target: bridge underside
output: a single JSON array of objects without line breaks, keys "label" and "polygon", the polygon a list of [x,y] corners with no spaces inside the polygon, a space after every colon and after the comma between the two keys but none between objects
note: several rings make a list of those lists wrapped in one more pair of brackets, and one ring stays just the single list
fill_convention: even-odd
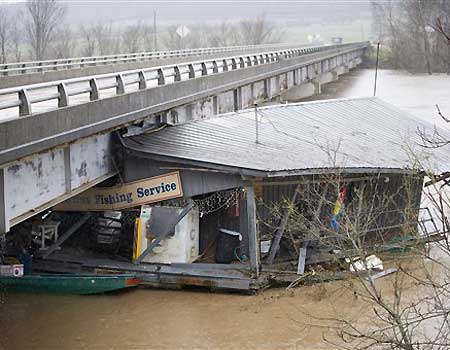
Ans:
[{"label": "bridge underside", "polygon": [[27,219],[113,176],[117,173],[115,169],[112,157],[113,151],[113,141],[110,133],[105,133],[88,137],[65,146],[56,148],[18,160],[0,169],[0,183],[3,187],[3,194],[0,218],[0,231],[8,232],[10,227]]},{"label": "bridge underside", "polygon": [[[195,88],[201,92],[188,99],[181,98],[164,105],[155,105],[154,112],[138,113],[133,117],[118,116],[99,132],[97,128],[99,122],[64,133],[56,133],[52,136],[24,144],[30,146],[25,153],[34,152],[34,154],[18,157],[23,154],[20,145],[10,148],[10,152],[0,152],[0,215],[0,232],[8,232],[11,227],[117,174],[120,164],[116,164],[113,137],[114,130],[128,127],[128,132],[140,132],[142,128],[154,125],[183,123],[190,120],[250,107],[257,101],[263,102],[276,99],[289,100],[296,100],[319,93],[321,85],[336,79],[361,63],[362,49],[353,53],[338,54],[319,60],[296,65],[280,73],[278,68],[271,77],[268,72],[263,79],[255,79],[250,82],[243,76],[236,75],[237,79],[233,84],[223,84],[223,88],[204,92],[207,85],[199,80],[210,77],[199,78]],[[88,110],[82,106],[73,106],[65,110],[81,108],[80,112]],[[132,104],[132,94],[128,94],[128,102]],[[56,113],[55,118],[64,118],[63,114]],[[101,113],[111,113],[115,109],[110,109]],[[185,89],[184,94],[189,96],[190,91]],[[74,111],[67,111],[74,117]],[[171,84],[172,89],[178,84]],[[36,130],[38,134],[43,130]]]}]

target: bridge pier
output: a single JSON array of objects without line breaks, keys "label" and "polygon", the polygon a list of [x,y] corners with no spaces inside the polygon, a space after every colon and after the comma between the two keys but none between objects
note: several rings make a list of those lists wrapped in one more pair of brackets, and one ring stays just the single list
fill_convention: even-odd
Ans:
[{"label": "bridge pier", "polygon": [[336,70],[332,70],[331,72],[332,76],[332,81],[337,81],[339,79],[339,75],[337,71]]},{"label": "bridge pier", "polygon": [[336,66],[338,67],[334,68],[333,72],[336,74],[337,78],[341,75],[344,74],[345,74],[345,70],[344,66]]},{"label": "bridge pier", "polygon": [[[321,93],[322,89],[322,85],[338,80],[340,75],[348,73],[352,69],[361,63],[361,59],[358,58],[352,61],[349,61],[345,64],[338,65],[331,69],[332,63],[329,64],[321,68],[324,72],[320,73],[316,70],[317,67],[311,65],[300,69],[293,73],[298,84],[291,85],[287,90],[283,90],[280,94],[281,100],[286,101],[297,101]],[[335,63],[339,60],[335,59]]]},{"label": "bridge pier", "polygon": [[321,92],[321,83],[320,76],[319,78],[313,79],[312,84],[313,82],[314,88],[314,94],[320,94]]},{"label": "bridge pier", "polygon": [[323,84],[338,80],[340,75],[348,73],[350,69],[355,67],[362,61],[359,59],[350,60],[343,64],[331,68],[337,59],[332,60],[326,60],[327,64],[314,64],[292,70],[282,74],[246,85],[241,86],[236,89],[215,95],[184,106],[178,107],[172,111],[176,117],[174,123],[181,123],[196,119],[202,119],[215,115],[252,107],[255,101],[273,100],[279,97],[284,101],[297,101],[321,93]]},{"label": "bridge pier", "polygon": [[219,94],[217,97],[217,108],[218,114],[226,113],[235,111],[234,110],[235,103],[234,99],[235,97],[234,95],[234,91],[229,91]]},{"label": "bridge pier", "polygon": [[335,80],[332,72],[326,72],[321,74],[316,78],[319,84],[326,84]]},{"label": "bridge pier", "polygon": [[286,101],[294,101],[309,97],[315,94],[317,90],[317,84],[314,84],[311,80],[311,82],[302,83],[301,85],[297,85],[287,90],[283,91],[283,92],[280,96],[281,100]]}]

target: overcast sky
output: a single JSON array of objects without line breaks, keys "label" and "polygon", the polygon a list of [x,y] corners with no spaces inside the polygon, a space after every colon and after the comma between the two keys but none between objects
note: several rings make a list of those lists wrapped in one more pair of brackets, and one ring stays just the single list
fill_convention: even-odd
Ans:
[{"label": "overcast sky", "polygon": [[[153,16],[153,10],[157,11],[158,22],[165,23],[213,22],[227,20],[234,20],[252,17],[265,13],[268,18],[275,21],[307,21],[324,19],[328,20],[339,19],[356,19],[367,16],[369,12],[369,1],[364,0],[358,1],[253,1],[204,1],[200,0],[194,1],[178,1],[174,0],[156,1],[98,1],[83,0],[85,1],[62,1],[68,4],[67,20],[72,24],[100,21],[125,22],[138,20],[151,21]],[[19,4],[13,7],[20,7],[24,4]]]}]

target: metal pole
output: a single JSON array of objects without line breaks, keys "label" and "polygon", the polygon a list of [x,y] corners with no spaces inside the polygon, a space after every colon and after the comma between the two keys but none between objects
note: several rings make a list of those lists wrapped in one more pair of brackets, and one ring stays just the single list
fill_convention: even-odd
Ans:
[{"label": "metal pole", "polygon": [[257,103],[254,104],[255,112],[255,123],[256,139],[256,144],[259,144],[259,133],[258,116],[258,112],[257,107],[258,107]]},{"label": "metal pole", "polygon": [[379,61],[379,57],[380,41],[379,43],[378,41],[377,46],[376,63],[375,72],[374,89],[373,96],[376,96],[377,84],[378,65]]},{"label": "metal pole", "polygon": [[153,13],[153,25],[154,47],[154,51],[158,51],[157,44],[157,34],[156,17],[156,10],[154,10]]}]

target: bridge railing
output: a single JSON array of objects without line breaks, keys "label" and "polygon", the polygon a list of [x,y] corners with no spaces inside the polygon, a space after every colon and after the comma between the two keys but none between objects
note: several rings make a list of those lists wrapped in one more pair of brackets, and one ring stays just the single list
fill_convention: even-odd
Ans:
[{"label": "bridge railing", "polygon": [[139,90],[203,76],[274,62],[283,59],[287,59],[304,55],[337,49],[364,49],[368,43],[353,43],[349,44],[333,45],[317,47],[307,47],[220,58],[170,65],[166,65],[144,69],[127,71],[51,82],[0,90],[0,111],[18,109],[18,113],[14,117],[26,116],[33,113],[33,107],[43,102],[53,102],[53,106],[45,107],[45,111],[83,103]]},{"label": "bridge railing", "polygon": [[253,45],[201,48],[180,50],[158,51],[133,53],[73,58],[69,58],[50,60],[22,62],[0,64],[0,76],[6,76],[33,73],[38,73],[46,71],[51,71],[86,67],[93,66],[113,64],[134,62],[163,59],[179,57],[186,57],[208,55],[219,53],[234,52],[243,52],[253,50],[266,50],[284,47],[292,47],[294,44],[264,44],[262,45]]}]

